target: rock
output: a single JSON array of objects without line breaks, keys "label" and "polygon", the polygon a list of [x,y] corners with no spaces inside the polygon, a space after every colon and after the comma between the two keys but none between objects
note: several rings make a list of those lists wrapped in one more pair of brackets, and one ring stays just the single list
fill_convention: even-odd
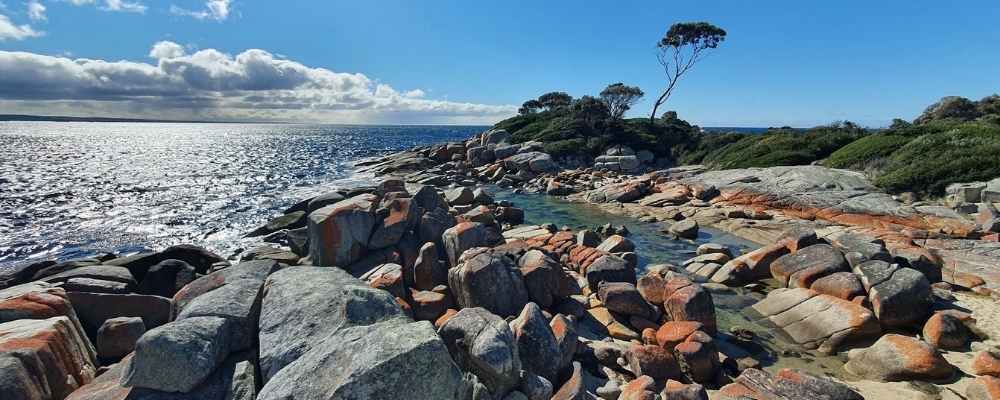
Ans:
[{"label": "rock", "polygon": [[753,282],[771,277],[770,265],[778,258],[789,253],[789,249],[784,241],[765,246],[735,258],[725,264],[711,275],[710,280],[715,283],[720,283],[732,286]]},{"label": "rock", "polygon": [[880,331],[879,324],[872,312],[861,306],[846,300],[816,292],[808,289],[797,288],[793,289],[771,291],[766,298],[751,307],[765,317],[793,341],[810,349],[817,349],[823,353],[833,353],[841,344],[876,336]]},{"label": "rock", "polygon": [[472,372],[495,396],[501,396],[516,387],[520,379],[521,364],[515,337],[505,321],[499,317],[482,308],[466,308],[461,310],[446,322],[438,331],[448,349],[452,358],[462,370]]},{"label": "rock", "polygon": [[447,267],[438,260],[438,247],[432,242],[427,242],[421,247],[417,258],[413,268],[413,276],[414,287],[420,290],[430,290],[439,285],[443,284],[447,284],[448,271]]},{"label": "rock", "polygon": [[987,375],[996,377],[1000,377],[1000,356],[990,351],[981,351],[975,358],[971,366],[973,373],[977,375]]},{"label": "rock", "polygon": [[669,321],[662,324],[656,333],[657,343],[662,347],[668,350],[672,351],[676,345],[685,341],[690,336],[696,332],[705,329],[701,323],[694,321]]},{"label": "rock", "polygon": [[668,228],[668,232],[680,238],[689,239],[696,239],[698,235],[699,227],[697,222],[691,219],[687,219],[675,223]]},{"label": "rock", "polygon": [[695,321],[702,324],[705,332],[714,335],[717,331],[717,326],[714,302],[711,294],[700,285],[683,278],[673,278],[665,283],[663,294],[665,298],[663,306],[672,321]]},{"label": "rock", "polygon": [[631,240],[619,235],[612,235],[601,243],[597,248],[598,250],[609,253],[616,253],[631,252],[635,251],[635,245]]},{"label": "rock", "polygon": [[183,261],[170,259],[162,261],[154,266],[150,267],[146,275],[140,283],[136,291],[141,294],[152,295],[171,298],[183,287],[197,278],[195,268]]},{"label": "rock", "polygon": [[790,254],[783,255],[770,264],[770,270],[773,277],[784,287],[796,287],[809,288],[818,279],[837,272],[848,271],[849,266],[841,253],[828,244],[816,244],[804,248]]},{"label": "rock", "polygon": [[709,400],[707,392],[703,386],[699,384],[684,384],[674,380],[668,380],[661,394],[661,399],[666,400]]},{"label": "rock", "polygon": [[266,382],[256,399],[263,400],[292,399],[379,399],[384,400],[405,398],[425,400],[455,398],[463,387],[461,373],[451,361],[447,350],[429,322],[386,321],[380,324],[390,326],[359,326],[340,329],[316,344],[312,349],[284,368]]},{"label": "rock", "polygon": [[1000,399],[1000,379],[990,376],[981,376],[976,378],[973,382],[968,385],[965,394],[969,400],[993,400]]},{"label": "rock", "polygon": [[849,354],[849,360],[843,367],[851,373],[869,380],[893,382],[897,381],[920,380],[936,380],[948,378],[954,373],[954,367],[949,364],[933,346],[920,340],[905,336],[894,334],[885,334],[869,348],[852,350]]},{"label": "rock", "polygon": [[229,282],[224,286],[195,298],[182,309],[178,310],[176,319],[180,321],[188,318],[199,317],[222,317],[233,323],[229,328],[232,341],[229,345],[231,351],[243,350],[250,347],[256,339],[257,325],[259,314],[261,288],[264,282],[262,279],[247,278]]},{"label": "rock", "polygon": [[643,298],[640,293],[633,284],[625,282],[603,282],[599,285],[598,296],[603,304],[611,311],[624,315],[637,316],[649,320],[657,320],[659,316],[657,309]]},{"label": "rock", "polygon": [[246,237],[254,237],[267,235],[281,230],[302,228],[306,226],[306,211],[295,211],[271,219],[264,225],[247,234]]},{"label": "rock", "polygon": [[667,280],[657,272],[651,271],[643,275],[637,280],[636,287],[642,297],[648,302],[657,306],[662,305],[665,299],[664,296],[664,291],[667,284]]},{"label": "rock", "polygon": [[711,338],[706,335],[704,341],[691,340],[691,337],[674,347],[674,353],[684,375],[688,380],[697,383],[709,383],[714,382],[719,366],[719,356],[715,346]]},{"label": "rock", "polygon": [[127,288],[135,288],[136,282],[127,268],[116,266],[92,265],[94,266],[84,266],[72,269],[43,278],[41,281],[52,283],[60,283],[75,278],[85,278],[113,282],[125,283]]},{"label": "rock", "polygon": [[520,384],[517,390],[524,395],[527,400],[548,400],[552,397],[553,391],[552,383],[548,380],[542,377],[532,373],[522,371]]},{"label": "rock", "polygon": [[855,270],[861,277],[862,283],[867,291],[874,311],[881,324],[888,327],[909,327],[921,323],[927,314],[932,302],[930,284],[924,275],[915,270],[876,260],[861,263]]},{"label": "rock", "polygon": [[923,338],[926,342],[940,349],[951,350],[957,350],[965,347],[970,338],[970,332],[962,322],[951,314],[938,312],[933,314],[926,322],[922,329]]},{"label": "rock", "polygon": [[60,285],[68,292],[82,292],[99,293],[126,294],[131,291],[129,285],[125,283],[86,278],[71,278]]},{"label": "rock", "polygon": [[417,231],[420,241],[424,243],[429,242],[435,243],[439,248],[443,248],[442,236],[446,230],[456,225],[455,218],[449,214],[447,208],[435,208],[423,214],[420,218],[420,223],[418,224]]},{"label": "rock", "polygon": [[837,272],[818,279],[813,282],[810,288],[818,293],[830,295],[839,298],[847,300],[851,300],[858,296],[865,296],[866,292],[860,280],[856,274],[849,272]]},{"label": "rock", "polygon": [[492,205],[496,202],[491,195],[483,188],[477,188],[473,190],[473,203],[481,205]]},{"label": "rock", "polygon": [[715,254],[723,254],[732,259],[732,253],[730,249],[724,245],[713,243],[706,243],[699,246],[696,250],[696,255]]},{"label": "rock", "polygon": [[408,290],[404,282],[402,265],[393,263],[387,263],[378,266],[358,278],[363,281],[367,282],[370,287],[387,291],[395,297],[405,297]]},{"label": "rock", "polygon": [[141,317],[147,329],[158,327],[170,321],[173,315],[173,307],[170,299],[164,297],[132,294],[114,294],[75,292],[69,292],[68,296],[78,317],[89,337],[96,337],[97,330],[109,319],[120,317]]},{"label": "rock", "polygon": [[547,195],[554,196],[565,196],[573,193],[574,191],[572,187],[564,184],[554,179],[550,179],[547,184],[545,191]]},{"label": "rock", "polygon": [[320,195],[310,199],[307,204],[307,213],[311,213],[316,210],[342,201],[348,198],[346,197],[344,192],[336,191],[332,191]]},{"label": "rock", "polygon": [[133,317],[121,317],[108,320],[98,329],[96,343],[97,354],[101,359],[108,360],[116,360],[120,359],[133,351],[138,340],[146,331],[145,326],[141,318]]},{"label": "rock", "polygon": [[485,146],[491,144],[497,144],[511,141],[511,135],[506,130],[500,129],[491,129],[483,134],[482,140],[481,144]]},{"label": "rock", "polygon": [[521,256],[518,262],[518,266],[527,291],[529,300],[546,309],[568,295],[568,291],[564,286],[575,284],[570,277],[566,275],[559,263],[546,255],[541,250],[533,249]]},{"label": "rock", "polygon": [[516,154],[521,147],[518,145],[505,145],[501,144],[496,146],[494,150],[494,155],[497,160],[502,160]]},{"label": "rock", "polygon": [[309,214],[308,221],[308,227],[310,247],[310,258],[315,266],[336,266],[345,267],[362,258],[367,249],[368,241],[376,224],[375,209],[378,200],[376,196],[369,194],[362,194],[316,210]]},{"label": "rock", "polygon": [[424,185],[419,188],[413,195],[412,198],[416,205],[426,212],[430,212],[440,208],[447,210],[448,204],[445,198],[432,186]]},{"label": "rock", "polygon": [[561,371],[569,366],[576,353],[578,345],[578,335],[575,328],[575,323],[561,314],[556,314],[550,322],[549,325],[561,354],[557,367],[557,371]]},{"label": "rock", "polygon": [[[184,287],[173,296],[173,302],[177,310],[183,310],[191,301],[200,296],[234,281],[245,279],[253,279],[262,281],[267,278],[270,274],[278,269],[278,263],[273,260],[253,260],[255,261],[242,262],[234,266],[213,272],[197,279]],[[153,328],[147,322],[147,328]]]},{"label": "rock", "polygon": [[223,362],[230,352],[231,339],[230,332],[232,322],[226,319],[217,317],[194,317],[173,322],[151,330],[141,337],[136,344],[134,356],[130,359],[121,376],[121,385],[127,387],[139,387],[168,392],[189,392],[199,385]]},{"label": "rock", "polygon": [[527,371],[538,375],[550,381],[557,379],[558,365],[554,360],[561,360],[562,354],[551,329],[540,308],[534,303],[527,303],[517,318],[510,322],[510,326],[515,338],[523,369]]},{"label": "rock", "polygon": [[152,253],[145,253],[119,258],[104,262],[105,265],[122,266],[128,268],[134,278],[141,282],[149,268],[165,260],[173,259],[183,261],[194,267],[198,273],[205,273],[216,263],[225,261],[225,259],[201,247],[190,245],[175,245],[167,248],[160,252]]},{"label": "rock", "polygon": [[37,314],[23,319],[11,320],[0,323],[0,392],[4,399],[61,399],[79,387],[88,383],[95,378],[97,367],[94,351],[65,302],[61,289],[51,290],[33,283],[12,287],[0,292],[2,301],[4,320],[10,316],[12,303],[18,302],[22,307],[33,306],[34,310],[21,310],[19,312],[66,313],[62,315],[33,319],[42,316]]},{"label": "rock", "polygon": [[591,292],[598,292],[600,282],[619,282],[636,283],[635,270],[624,258],[613,255],[604,255],[593,261],[586,269],[585,275]]},{"label": "rock", "polygon": [[404,234],[413,228],[419,219],[420,215],[415,202],[408,198],[396,198],[384,202],[377,212],[379,216],[384,215],[379,221],[375,223],[374,231],[367,243],[367,247],[373,249],[385,248],[397,244],[402,238]]},{"label": "rock", "polygon": [[443,315],[453,305],[450,297],[445,294],[431,291],[414,291],[411,294],[413,318],[417,320],[424,320],[434,322]]},{"label": "rock", "polygon": [[472,190],[466,187],[459,187],[445,193],[445,197],[448,203],[452,206],[469,205],[474,203],[475,196]]},{"label": "rock", "polygon": [[595,247],[599,246],[601,242],[600,237],[597,233],[591,230],[582,230],[577,233],[576,240],[576,244],[580,246]]},{"label": "rock", "polygon": [[655,386],[655,382],[652,377],[645,375],[641,375],[629,382],[621,388],[621,393],[618,398],[618,400],[656,400]]},{"label": "rock", "polygon": [[464,308],[481,307],[500,316],[510,316],[518,314],[528,302],[528,293],[521,276],[521,272],[517,268],[513,260],[502,254],[491,249],[475,249],[464,253],[455,267],[449,270],[448,276],[449,286],[455,297],[457,304]]},{"label": "rock", "polygon": [[569,378],[565,381],[558,391],[552,396],[551,400],[589,400],[584,386],[581,363],[573,361],[573,371]]},{"label": "rock", "polygon": [[449,261],[449,266],[453,268],[457,266],[459,257],[467,250],[477,247],[488,247],[499,243],[500,239],[494,230],[480,223],[472,222],[463,222],[452,227],[443,232],[442,238],[444,249]]},{"label": "rock", "polygon": [[549,154],[535,151],[518,153],[504,160],[505,167],[512,170],[527,171],[538,173],[556,171],[558,167]]},{"label": "rock", "polygon": [[655,345],[644,345],[632,343],[624,355],[630,371],[637,376],[647,375],[658,381],[669,379],[678,379],[681,375],[680,367],[672,351],[663,347]]},{"label": "rock", "polygon": [[524,223],[524,210],[516,207],[504,207],[502,206],[497,208],[496,213],[496,221],[499,223],[507,223],[513,225],[519,225]]},{"label": "rock", "polygon": [[371,326],[391,320],[402,320],[406,318],[391,295],[384,291],[372,288],[341,270],[309,267],[290,267],[277,272],[268,277],[265,285],[259,321],[259,339],[261,376],[265,382],[269,381],[281,370],[294,362],[311,350],[326,338],[342,329],[358,326]]},{"label": "rock", "polygon": [[720,399],[724,400],[751,399],[805,399],[828,400],[865,400],[862,396],[846,385],[823,377],[815,376],[800,370],[782,369],[774,375],[759,369],[752,368],[744,370],[731,384],[725,386],[719,391]]}]

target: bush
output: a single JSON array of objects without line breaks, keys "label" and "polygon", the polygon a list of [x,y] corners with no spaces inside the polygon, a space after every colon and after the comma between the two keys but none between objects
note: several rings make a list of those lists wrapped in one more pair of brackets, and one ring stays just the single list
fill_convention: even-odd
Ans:
[{"label": "bush", "polygon": [[883,173],[875,179],[875,183],[891,192],[911,191],[926,195],[942,195],[946,186],[952,183],[986,180],[1000,176],[1000,126],[986,123],[970,122],[955,125],[952,129],[939,133],[923,135],[912,140],[891,155]]},{"label": "bush", "polygon": [[862,170],[877,169],[877,165],[883,165],[891,154],[909,142],[913,138],[894,134],[880,133],[863,137],[839,149],[830,155],[823,165],[836,168]]},{"label": "bush", "polygon": [[[781,129],[758,135],[746,135],[735,141],[731,141],[716,150],[708,149],[701,162],[711,167],[720,169],[779,166],[786,165],[806,165],[825,158],[838,149],[863,136],[864,133],[854,128],[832,127],[817,127],[802,133],[792,130]],[[719,142],[737,138],[733,136],[719,140]]]}]

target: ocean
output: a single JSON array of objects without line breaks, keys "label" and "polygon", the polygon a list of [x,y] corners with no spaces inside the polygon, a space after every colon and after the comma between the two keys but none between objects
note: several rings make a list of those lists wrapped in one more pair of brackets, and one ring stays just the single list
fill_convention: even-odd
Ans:
[{"label": "ocean", "polygon": [[104,252],[127,253],[187,243],[205,246],[227,257],[248,244],[240,237],[280,213],[287,206],[336,186],[372,183],[370,178],[353,174],[352,161],[417,146],[465,139],[488,128],[483,126],[372,126],[261,124],[0,122],[0,241],[0,267],[29,260],[66,259]]}]

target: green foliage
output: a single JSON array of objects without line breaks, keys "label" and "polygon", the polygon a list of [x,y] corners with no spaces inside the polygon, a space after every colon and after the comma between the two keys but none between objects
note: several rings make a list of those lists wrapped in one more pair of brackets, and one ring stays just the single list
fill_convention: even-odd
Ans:
[{"label": "green foliage", "polygon": [[[803,133],[794,130],[776,129],[760,135],[731,135],[721,138],[715,138],[696,149],[697,153],[705,153],[701,158],[701,162],[711,167],[720,169],[776,166],[785,165],[806,165],[825,158],[838,149],[864,136],[864,131],[855,127],[826,126],[809,129]],[[693,152],[686,159],[692,159],[696,157]],[[715,149],[709,146],[722,146]]]},{"label": "green foliage", "polygon": [[956,123],[947,131],[922,135],[913,139],[890,156],[882,174],[876,177],[874,183],[891,192],[913,191],[918,193],[930,195],[942,195],[947,184],[992,179],[1000,175],[1000,126],[979,122]]},{"label": "green foliage", "polygon": [[887,158],[894,152],[909,142],[912,137],[883,133],[878,133],[861,138],[839,149],[830,155],[824,163],[826,167],[861,170],[877,170],[887,162]]},{"label": "green foliage", "polygon": [[639,87],[623,85],[620,81],[619,83],[611,84],[601,91],[600,96],[601,100],[609,111],[613,119],[620,119],[631,107],[637,101],[645,94]]},{"label": "green foliage", "polygon": [[572,102],[572,97],[564,92],[550,92],[540,96],[537,100],[542,106],[548,110],[556,110],[568,107]]},{"label": "green foliage", "polygon": [[720,42],[724,40],[727,34],[726,31],[710,23],[704,22],[684,22],[673,24],[665,35],[658,44],[659,47],[676,47],[690,46],[704,48],[716,48]]}]

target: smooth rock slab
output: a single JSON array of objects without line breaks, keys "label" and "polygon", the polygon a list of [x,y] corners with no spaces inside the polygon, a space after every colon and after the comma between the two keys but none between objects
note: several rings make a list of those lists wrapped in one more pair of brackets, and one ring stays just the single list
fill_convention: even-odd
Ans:
[{"label": "smooth rock slab", "polygon": [[451,360],[447,350],[429,322],[424,321],[401,324],[389,320],[380,324],[390,326],[369,326],[345,328],[331,335],[273,376],[263,387],[257,399],[262,400],[307,399],[407,399],[430,400],[455,398],[462,386],[461,373]]},{"label": "smooth rock slab", "polygon": [[825,353],[832,353],[843,343],[874,336],[880,332],[880,327],[873,313],[867,309],[849,301],[816,292],[808,289],[798,288],[772,291],[766,298],[751,307],[784,332],[795,342],[809,349],[816,349]]},{"label": "smooth rock slab", "polygon": [[725,386],[718,392],[721,400],[764,399],[843,400],[865,400],[862,396],[846,385],[821,377],[815,376],[799,370],[783,369],[773,375],[760,369],[750,368],[742,372],[733,383]]},{"label": "smooth rock slab", "polygon": [[771,275],[784,287],[793,287],[809,288],[814,281],[828,275],[838,272],[849,270],[848,264],[840,252],[828,244],[816,244],[799,250],[794,253],[784,255],[775,260],[770,266]]},{"label": "smooth rock slab", "polygon": [[344,328],[356,326],[369,326],[380,322],[406,318],[392,296],[384,291],[372,288],[338,268],[289,267],[273,274],[265,282],[259,322],[260,369],[263,380],[267,382],[281,370],[309,351],[328,336]]}]

